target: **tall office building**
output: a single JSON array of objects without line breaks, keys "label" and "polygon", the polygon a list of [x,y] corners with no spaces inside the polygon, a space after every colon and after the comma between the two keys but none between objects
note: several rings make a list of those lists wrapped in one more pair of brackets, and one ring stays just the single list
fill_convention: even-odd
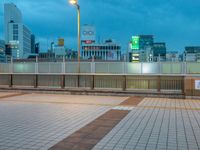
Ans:
[{"label": "tall office building", "polygon": [[35,35],[33,34],[31,34],[31,53],[35,53]]},{"label": "tall office building", "polygon": [[5,53],[5,41],[4,40],[0,40],[0,53]]},{"label": "tall office building", "polygon": [[153,35],[140,35],[138,36],[132,36],[132,38],[129,48],[129,52],[130,56],[129,57],[131,62],[149,62],[153,61],[153,52],[152,47],[153,49],[154,40]]},{"label": "tall office building", "polygon": [[10,45],[11,50],[11,54],[14,59],[16,59],[27,58],[28,56],[31,52],[31,31],[23,24],[21,11],[17,8],[17,6],[12,3],[6,3],[4,6],[4,24],[5,36],[5,40],[6,44]]}]

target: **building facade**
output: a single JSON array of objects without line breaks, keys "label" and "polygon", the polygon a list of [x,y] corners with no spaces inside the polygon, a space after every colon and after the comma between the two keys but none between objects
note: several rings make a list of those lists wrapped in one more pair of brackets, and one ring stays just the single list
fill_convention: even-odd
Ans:
[{"label": "building facade", "polygon": [[5,41],[4,40],[0,40],[0,52],[5,53]]},{"label": "building facade", "polygon": [[96,30],[94,26],[86,25],[84,25],[81,29],[81,53],[82,59],[94,59],[108,61],[119,61],[121,58],[121,46],[112,40],[110,39],[103,42],[97,42],[96,39]]},{"label": "building facade", "polygon": [[178,51],[170,51],[166,53],[166,61],[169,62],[177,62],[181,61],[180,55]]},{"label": "building facade", "polygon": [[189,47],[185,47],[184,55],[185,59],[185,61],[190,62],[200,62],[200,46],[187,46]]},{"label": "building facade", "polygon": [[166,61],[166,52],[167,48],[166,50],[166,44],[164,42],[160,42],[158,43],[153,43],[153,61],[155,62],[162,61]]},{"label": "building facade", "polygon": [[4,40],[0,40],[0,62],[4,62],[5,60],[5,41]]},{"label": "building facade", "polygon": [[130,43],[129,44],[129,56],[130,60],[128,61],[135,62],[152,62],[153,60],[153,46],[154,40],[153,35],[140,35],[136,36],[132,36],[132,39]]},{"label": "building facade", "polygon": [[129,61],[132,62],[150,62],[165,61],[166,59],[166,49],[167,51],[166,44],[163,42],[158,42],[160,43],[154,42],[154,38],[153,35],[140,35],[138,36],[132,36],[132,39],[130,43],[129,44]]},{"label": "building facade", "polygon": [[5,36],[5,40],[6,44],[9,44],[11,49],[11,54],[14,59],[18,59],[27,58],[28,56],[31,52],[31,31],[23,24],[22,19],[21,11],[12,3],[9,3],[4,5],[4,22]]}]

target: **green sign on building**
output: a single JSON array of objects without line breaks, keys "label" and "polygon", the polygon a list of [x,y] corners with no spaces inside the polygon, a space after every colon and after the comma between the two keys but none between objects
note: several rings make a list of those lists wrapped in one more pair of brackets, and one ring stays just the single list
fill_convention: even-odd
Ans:
[{"label": "green sign on building", "polygon": [[132,50],[139,50],[139,41],[140,37],[138,36],[132,36],[132,46],[131,44]]}]

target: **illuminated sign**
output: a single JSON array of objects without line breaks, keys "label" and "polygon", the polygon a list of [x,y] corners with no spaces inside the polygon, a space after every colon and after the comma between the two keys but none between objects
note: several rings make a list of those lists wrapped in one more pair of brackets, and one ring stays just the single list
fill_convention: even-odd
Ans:
[{"label": "illuminated sign", "polygon": [[196,90],[200,90],[200,80],[195,80],[195,88]]},{"label": "illuminated sign", "polygon": [[132,50],[139,50],[139,41],[140,37],[138,36],[132,36],[132,40],[131,45]]},{"label": "illuminated sign", "polygon": [[94,42],[91,40],[87,40],[83,42],[85,42],[85,44],[92,44]]},{"label": "illuminated sign", "polygon": [[58,41],[58,46],[64,46],[64,39],[63,38],[59,38]]},{"label": "illuminated sign", "polygon": [[132,62],[139,62],[139,54],[132,54]]}]

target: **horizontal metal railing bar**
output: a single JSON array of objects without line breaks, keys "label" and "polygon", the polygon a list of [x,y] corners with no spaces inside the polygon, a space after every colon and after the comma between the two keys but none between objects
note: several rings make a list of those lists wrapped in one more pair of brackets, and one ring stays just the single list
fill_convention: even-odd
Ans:
[{"label": "horizontal metal railing bar", "polygon": [[131,76],[168,76],[181,77],[179,76],[185,77],[189,76],[190,77],[200,77],[200,74],[109,74],[103,73],[105,74],[101,73],[0,73],[0,75],[84,75],[93,76],[91,75],[98,76],[128,76],[126,77]]}]

